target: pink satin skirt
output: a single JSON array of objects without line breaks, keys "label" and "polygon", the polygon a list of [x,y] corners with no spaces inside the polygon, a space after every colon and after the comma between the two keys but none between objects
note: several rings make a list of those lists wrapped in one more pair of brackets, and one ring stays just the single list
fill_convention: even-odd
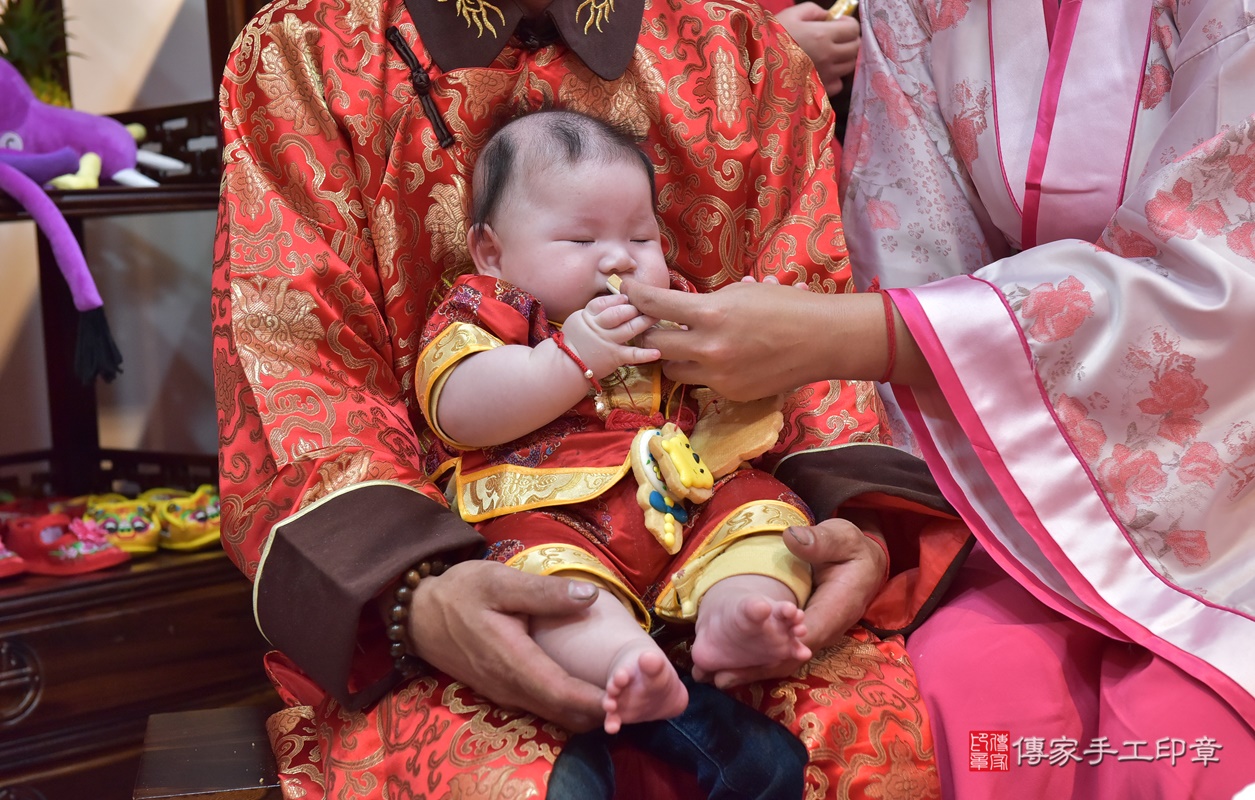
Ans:
[{"label": "pink satin skirt", "polygon": [[1096,798],[1140,798],[1227,800],[1255,780],[1255,736],[1250,725],[1205,686],[1173,664],[1138,645],[1113,640],[1046,607],[1012,579],[978,546],[972,553],[944,604],[907,642],[931,719],[945,800]]}]

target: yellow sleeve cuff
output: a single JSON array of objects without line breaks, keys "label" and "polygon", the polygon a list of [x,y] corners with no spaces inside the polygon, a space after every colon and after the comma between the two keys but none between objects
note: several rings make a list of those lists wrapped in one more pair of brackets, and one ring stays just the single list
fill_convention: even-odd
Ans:
[{"label": "yellow sleeve cuff", "polygon": [[672,620],[691,622],[696,619],[702,597],[718,581],[732,576],[750,574],[767,576],[780,581],[792,590],[801,608],[809,598],[812,586],[811,568],[809,564],[793,555],[784,544],[781,532],[769,532],[735,540],[721,550],[705,553],[691,560],[674,576],[670,588],[660,596],[656,609],[660,616]]},{"label": "yellow sleeve cuff", "polygon": [[588,552],[566,544],[551,544],[531,547],[511,557],[506,564],[526,572],[541,575],[561,575],[569,578],[591,582],[615,595],[648,633],[651,627],[651,619],[645,606],[625,584],[604,564]]}]

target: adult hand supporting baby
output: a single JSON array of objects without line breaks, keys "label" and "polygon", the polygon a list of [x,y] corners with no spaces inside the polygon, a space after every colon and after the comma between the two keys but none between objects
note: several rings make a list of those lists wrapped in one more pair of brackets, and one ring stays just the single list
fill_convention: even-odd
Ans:
[{"label": "adult hand supporting baby", "polygon": [[531,712],[573,731],[584,731],[600,726],[604,715],[601,703],[604,688],[572,677],[547,656],[529,635],[529,617],[575,615],[589,608],[598,591],[590,584],[562,578],[525,573],[495,561],[473,560],[459,563],[440,576],[424,579],[414,593],[408,625],[412,651],[433,667],[461,681],[498,706]]},{"label": "adult hand supporting baby", "polygon": [[[883,582],[886,570],[885,551],[868,534],[880,535],[872,513],[852,520],[840,518],[825,520],[814,526],[788,528],[782,537],[790,551],[813,566],[814,588],[805,608],[805,624],[807,631],[802,642],[816,653],[839,642],[844,634],[861,618]],[[789,675],[801,666],[801,662],[778,665],[773,669],[754,668],[719,672],[713,676],[713,682],[722,689],[749,682]]]}]

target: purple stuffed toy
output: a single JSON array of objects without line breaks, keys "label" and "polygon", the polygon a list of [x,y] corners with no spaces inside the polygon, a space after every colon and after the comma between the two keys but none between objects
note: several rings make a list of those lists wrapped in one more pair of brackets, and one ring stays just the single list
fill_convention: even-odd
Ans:
[{"label": "purple stuffed toy", "polygon": [[60,270],[70,289],[75,306],[80,315],[74,367],[77,375],[86,385],[99,376],[109,383],[120,372],[121,356],[110,334],[101,299],[77,241],[60,211],[40,185],[55,177],[77,168],[79,158],[69,147],[49,154],[32,154],[0,149],[0,190],[10,195],[30,214],[48,240]]},{"label": "purple stuffed toy", "polygon": [[[47,105],[37,101],[20,75],[11,64],[0,57],[0,187],[30,214],[49,242],[59,268],[68,285],[80,316],[74,370],[85,385],[99,376],[111,382],[119,372],[122,359],[109,330],[102,301],[80,247],[61,212],[42,187],[55,178],[76,172],[85,153],[98,151],[102,162],[117,171],[128,163],[134,173],[136,147],[133,136],[117,121]],[[97,147],[102,140],[107,140],[106,147]]]},{"label": "purple stuffed toy", "polygon": [[58,266],[69,286],[76,308],[81,312],[74,371],[86,385],[99,376],[110,382],[120,370],[121,357],[109,332],[100,297],[79,246],[61,212],[41,187],[51,182],[59,188],[94,188],[102,175],[121,185],[151,187],[158,184],[135,169],[137,162],[168,170],[187,168],[180,160],[138,149],[133,132],[114,119],[50,105],[37,100],[14,65],[0,57],[0,190],[12,196],[34,219],[51,244]]},{"label": "purple stuffed toy", "polygon": [[[63,176],[78,171],[84,157],[99,160],[99,174],[119,184],[140,187],[155,187],[157,182],[135,170],[137,163],[169,170],[185,168],[185,164],[167,156],[138,149],[135,136],[128,127],[111,118],[46,104],[36,98],[16,68],[0,57],[0,148],[32,154],[52,153],[68,148],[76,155],[75,164]],[[89,183],[71,188],[94,188],[97,175]]]}]

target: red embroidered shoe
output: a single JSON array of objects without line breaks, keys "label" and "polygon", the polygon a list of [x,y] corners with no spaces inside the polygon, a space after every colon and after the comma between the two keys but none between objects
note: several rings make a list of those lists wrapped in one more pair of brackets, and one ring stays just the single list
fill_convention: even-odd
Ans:
[{"label": "red embroidered shoe", "polygon": [[[48,507],[41,501],[28,498],[18,499],[6,493],[4,499],[0,504],[0,535],[7,541],[9,523],[22,517],[46,513]],[[5,541],[0,541],[0,579],[24,573],[29,571],[24,559],[7,547]]]},{"label": "red embroidered shoe", "polygon": [[28,571],[25,561],[15,553],[10,550],[2,543],[0,543],[0,579],[23,573]]},{"label": "red embroidered shoe", "polygon": [[24,561],[29,572],[36,574],[61,576],[79,574],[114,566],[129,560],[128,554],[109,542],[100,526],[81,519],[72,521],[66,515],[53,513],[40,516],[27,516],[9,520],[7,540],[9,545]]}]

